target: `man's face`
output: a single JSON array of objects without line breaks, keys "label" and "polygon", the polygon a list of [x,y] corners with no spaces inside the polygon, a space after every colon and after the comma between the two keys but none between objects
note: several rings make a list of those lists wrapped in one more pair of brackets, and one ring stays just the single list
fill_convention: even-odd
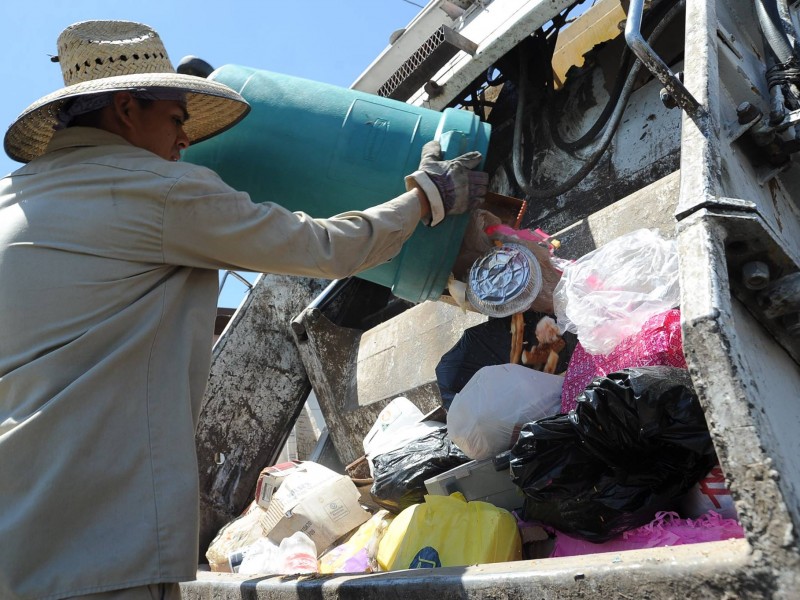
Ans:
[{"label": "man's face", "polygon": [[150,151],[167,160],[176,161],[180,159],[180,151],[188,147],[190,142],[183,128],[184,124],[189,116],[183,103],[175,100],[156,100],[148,102],[133,101],[129,114],[132,125],[129,141],[135,145]]}]

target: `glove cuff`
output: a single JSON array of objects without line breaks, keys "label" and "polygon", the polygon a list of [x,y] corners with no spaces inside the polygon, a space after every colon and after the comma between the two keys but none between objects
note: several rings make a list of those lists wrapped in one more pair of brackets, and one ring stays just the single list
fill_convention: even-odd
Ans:
[{"label": "glove cuff", "polygon": [[431,208],[431,214],[429,219],[423,219],[426,225],[433,227],[440,223],[445,218],[445,212],[444,205],[439,190],[425,171],[417,171],[405,177],[405,181],[406,191],[410,191],[415,188],[420,188],[427,198]]}]

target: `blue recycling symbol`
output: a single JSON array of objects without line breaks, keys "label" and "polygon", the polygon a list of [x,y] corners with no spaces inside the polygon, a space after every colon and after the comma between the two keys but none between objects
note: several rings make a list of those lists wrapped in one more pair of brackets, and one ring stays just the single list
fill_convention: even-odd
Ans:
[{"label": "blue recycling symbol", "polygon": [[418,568],[436,568],[441,567],[441,561],[437,550],[429,546],[423,548],[415,555],[408,567],[413,569]]}]

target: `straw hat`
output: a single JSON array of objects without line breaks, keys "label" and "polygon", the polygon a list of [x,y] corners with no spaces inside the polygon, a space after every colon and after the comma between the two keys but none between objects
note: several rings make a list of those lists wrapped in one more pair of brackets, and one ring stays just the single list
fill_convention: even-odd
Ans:
[{"label": "straw hat", "polygon": [[196,76],[177,74],[169,59],[159,35],[151,27],[133,22],[104,20],[80,22],[67,27],[57,39],[58,56],[51,59],[60,63],[65,86],[35,102],[22,112],[6,133],[4,141],[5,151],[12,159],[26,163],[41,155],[45,150],[58,123],[57,116],[63,104],[74,97],[101,93],[159,88],[185,92],[190,118],[183,128],[192,143],[201,141],[228,129],[242,119],[249,111],[250,107],[240,95],[225,85]]}]

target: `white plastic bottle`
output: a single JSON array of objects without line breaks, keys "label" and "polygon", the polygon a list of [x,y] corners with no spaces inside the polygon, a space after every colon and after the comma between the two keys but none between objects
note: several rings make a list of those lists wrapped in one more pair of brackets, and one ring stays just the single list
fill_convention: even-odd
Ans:
[{"label": "white plastic bottle", "polygon": [[283,556],[283,574],[309,573],[314,573],[319,572],[319,568],[315,543],[304,532],[297,532],[282,540],[280,544],[280,549]]}]

